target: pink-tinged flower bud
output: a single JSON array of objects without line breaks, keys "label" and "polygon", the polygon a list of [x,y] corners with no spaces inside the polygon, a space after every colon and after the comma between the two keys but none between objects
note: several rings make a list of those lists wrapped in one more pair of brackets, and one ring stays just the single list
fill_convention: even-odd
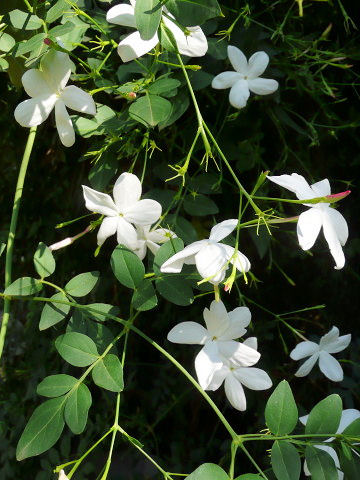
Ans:
[{"label": "pink-tinged flower bud", "polygon": [[72,244],[73,240],[71,237],[69,237],[65,239],[54,244],[48,247],[52,251],[60,249],[65,247],[71,244]]},{"label": "pink-tinged flower bud", "polygon": [[137,96],[135,92],[129,92],[127,95],[128,98],[131,99],[135,99]]},{"label": "pink-tinged flower bud", "polygon": [[48,38],[45,38],[43,41],[43,43],[47,45],[51,45],[52,44],[52,40]]},{"label": "pink-tinged flower bud", "polygon": [[348,196],[351,192],[351,190],[349,190],[335,194],[333,194],[326,196],[326,198],[340,200]]}]

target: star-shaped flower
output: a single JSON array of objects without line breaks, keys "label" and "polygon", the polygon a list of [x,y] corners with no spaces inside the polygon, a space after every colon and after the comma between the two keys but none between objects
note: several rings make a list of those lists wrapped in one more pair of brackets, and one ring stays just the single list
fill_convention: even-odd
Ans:
[{"label": "star-shaped flower", "polygon": [[[233,357],[223,358],[223,366],[215,371],[207,390],[216,390],[224,383],[225,393],[231,405],[236,409],[240,411],[245,411],[247,406],[245,394],[243,386],[253,390],[264,390],[272,387],[272,382],[269,376],[264,370],[257,368],[253,368],[252,365],[256,364],[258,360],[248,361],[245,363]],[[257,339],[254,337],[249,337],[242,345],[250,348],[257,351]]]},{"label": "star-shaped flower", "polygon": [[96,107],[93,98],[87,93],[74,85],[66,86],[71,74],[71,63],[69,57],[66,53],[52,50],[44,56],[41,65],[41,69],[31,69],[25,72],[22,77],[22,81],[25,91],[31,98],[20,103],[16,108],[14,114],[16,120],[21,126],[28,127],[38,126],[46,120],[55,106],[55,117],[56,125],[61,142],[64,146],[69,147],[73,145],[75,141],[75,134],[72,122],[66,108],[67,107],[78,112],[94,115],[96,114]]},{"label": "star-shaped flower", "polygon": [[213,377],[214,373],[222,367],[224,363],[224,358],[232,357],[243,365],[247,366],[255,364],[260,359],[260,354],[253,348],[244,343],[239,343],[234,340],[244,335],[251,319],[251,315],[250,310],[246,307],[239,307],[228,313],[222,301],[214,301],[210,304],[210,309],[205,308],[203,314],[207,329],[197,322],[189,321],[183,322],[175,326],[169,333],[167,337],[169,341],[181,344],[199,344],[204,346],[195,359],[195,367],[199,383],[204,390],[208,389]]},{"label": "star-shaped flower", "polygon": [[[339,427],[336,432],[338,434],[342,433],[350,424],[360,417],[360,411],[355,409],[346,409],[342,411]],[[313,445],[314,447],[324,451],[330,455],[334,461],[335,465],[338,470],[338,480],[344,480],[344,473],[340,469],[340,464],[338,456],[334,448],[323,444],[320,445]],[[309,415],[306,415],[299,418],[300,422],[304,425],[306,425]],[[312,475],[308,469],[306,461],[304,461],[304,472],[306,476]],[[331,442],[334,438],[330,438],[324,441],[327,442]],[[354,449],[353,451],[354,454],[358,455]]]},{"label": "star-shaped flower", "polygon": [[277,81],[272,79],[260,78],[267,67],[269,62],[269,57],[265,52],[261,51],[255,53],[247,60],[245,56],[241,50],[234,46],[228,46],[228,56],[231,64],[235,71],[226,71],[219,74],[212,79],[212,87],[215,89],[224,89],[231,88],[229,95],[229,101],[232,106],[236,108],[241,108],[245,107],[251,92],[258,95],[266,95],[274,93],[278,88],[279,85]]},{"label": "star-shaped flower", "polygon": [[[340,269],[344,267],[345,263],[345,259],[342,247],[346,243],[348,236],[348,228],[347,223],[342,214],[330,206],[330,203],[320,203],[314,204],[303,204],[312,208],[300,214],[297,226],[297,233],[300,246],[304,250],[310,249],[314,244],[322,227],[324,235],[336,264],[335,269]],[[270,176],[266,177],[273,182],[295,193],[298,199],[302,200],[328,196],[332,193],[328,179],[322,180],[310,186],[303,176],[294,173],[290,175]]]},{"label": "star-shaped flower", "polygon": [[97,237],[98,245],[102,245],[107,238],[117,232],[117,242],[126,246],[130,249],[135,250],[138,246],[138,238],[137,233],[133,225],[150,225],[154,223],[159,219],[162,209],[161,205],[157,201],[150,199],[146,199],[140,200],[142,189],[141,183],[136,175],[124,172],[120,175],[115,184],[113,190],[114,201],[110,195],[99,192],[83,185],[83,191],[86,208],[93,212],[99,213],[105,216],[98,233]]},{"label": "star-shaped flower", "polygon": [[302,377],[308,375],[318,360],[319,360],[319,368],[326,377],[333,381],[338,382],[343,380],[343,371],[340,364],[331,354],[337,353],[347,348],[351,340],[351,334],[344,335],[339,337],[339,331],[337,327],[333,327],[328,333],[321,337],[319,344],[311,341],[306,341],[300,342],[290,354],[290,357],[294,360],[298,360],[309,357],[300,367],[295,374],[295,376]]},{"label": "star-shaped flower", "polygon": [[160,246],[159,244],[162,244],[166,242],[171,238],[176,238],[177,236],[175,233],[168,229],[164,228],[158,228],[154,230],[150,230],[151,226],[150,225],[144,226],[138,225],[136,226],[137,236],[138,241],[136,249],[135,248],[134,252],[142,261],[146,255],[147,247],[155,255]]},{"label": "star-shaped flower", "polygon": [[250,263],[246,256],[237,250],[236,255],[234,248],[219,242],[231,233],[235,228],[238,222],[236,219],[229,219],[222,222],[214,226],[211,230],[209,239],[197,241],[187,246],[181,251],[169,258],[161,267],[161,272],[166,273],[179,273],[182,269],[184,263],[192,265],[195,264],[200,275],[211,283],[216,285],[224,280],[229,263],[234,264],[240,272],[247,272],[250,268]]},{"label": "star-shaped flower", "polygon": [[[166,18],[163,14],[162,20],[167,28],[171,31],[175,39],[180,54],[192,57],[200,57],[206,54],[208,47],[207,39],[202,30],[199,26],[185,27],[190,34],[187,35],[172,21],[168,17],[173,17],[164,6],[162,9],[167,14]],[[124,63],[140,57],[149,52],[160,42],[157,33],[150,40],[145,40],[141,38],[139,31],[136,31],[125,37],[118,45],[118,53]],[[127,27],[136,28],[135,13],[136,0],[130,0],[132,4],[120,4],[113,7],[107,12],[106,18],[108,22]]]}]

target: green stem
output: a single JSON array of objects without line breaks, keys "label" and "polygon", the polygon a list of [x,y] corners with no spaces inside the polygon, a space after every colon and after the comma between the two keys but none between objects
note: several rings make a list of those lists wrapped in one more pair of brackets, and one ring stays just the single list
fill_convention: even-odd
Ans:
[{"label": "green stem", "polygon": [[229,479],[232,480],[234,479],[234,473],[235,463],[236,453],[239,446],[237,443],[233,442],[232,441],[231,448],[231,458],[229,472]]},{"label": "green stem", "polygon": [[266,480],[269,480],[265,473],[262,470],[256,462],[249,452],[241,442],[239,446],[245,454],[249,459],[254,466],[262,477]]},{"label": "green stem", "polygon": [[[5,266],[5,289],[11,284],[12,272],[12,265],[13,251],[18,217],[26,174],[35,138],[37,127],[31,127],[29,133],[25,149],[20,168],[15,192],[10,228],[8,236]],[[3,318],[0,331],[0,360],[3,351],[7,329],[10,313],[10,299],[5,297],[4,304],[4,309]]]},{"label": "green stem", "polygon": [[110,448],[104,472],[101,478],[101,480],[106,480],[107,478],[111,463],[113,451],[116,435],[118,431],[119,426],[118,423],[119,414],[120,402],[120,393],[118,393],[117,396],[116,404],[115,417],[114,424],[112,428],[112,436],[111,441]]}]

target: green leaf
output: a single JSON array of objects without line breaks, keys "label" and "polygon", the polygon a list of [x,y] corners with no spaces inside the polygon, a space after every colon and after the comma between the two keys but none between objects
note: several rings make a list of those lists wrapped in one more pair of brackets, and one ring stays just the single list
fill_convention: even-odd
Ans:
[{"label": "green leaf", "polygon": [[171,110],[171,103],[167,100],[157,95],[147,94],[134,102],[130,105],[129,110],[129,115],[134,119],[142,123],[147,127],[153,127],[161,122],[165,121],[170,114]]},{"label": "green leaf", "polygon": [[176,41],[174,36],[171,30],[163,23],[161,23],[159,32],[158,33],[159,37],[159,41],[163,48],[169,52],[176,53],[178,53],[178,49]]},{"label": "green leaf", "polygon": [[189,106],[190,102],[187,93],[181,91],[171,100],[171,110],[169,116],[163,121],[158,124],[158,127],[160,131],[168,126],[172,125],[175,122],[183,115]]},{"label": "green leaf", "polygon": [[122,245],[118,245],[113,251],[110,262],[114,275],[121,284],[129,288],[135,289],[142,281],[145,273],[145,268],[141,260],[131,251]]},{"label": "green leaf", "polygon": [[263,477],[257,474],[249,473],[241,475],[234,480],[263,480]]},{"label": "green leaf", "polygon": [[172,238],[167,242],[162,245],[157,251],[154,257],[153,267],[155,275],[163,275],[160,270],[163,263],[178,252],[184,249],[184,244],[181,238]]},{"label": "green leaf", "polygon": [[108,354],[100,361],[96,364],[92,371],[92,377],[95,384],[107,390],[114,392],[120,392],[124,389],[123,376],[123,369],[119,359],[116,355]]},{"label": "green leaf", "polygon": [[118,161],[115,155],[106,151],[99,160],[95,164],[91,169],[88,176],[91,186],[95,189],[101,191],[105,190],[108,184],[112,177],[116,174],[118,166]]},{"label": "green leaf", "polygon": [[35,409],[26,426],[19,440],[16,451],[16,457],[18,461],[41,454],[52,447],[58,440],[62,432],[64,425],[63,413],[64,401],[64,396],[46,401]]},{"label": "green leaf", "polygon": [[276,435],[285,435],[293,431],[298,421],[298,410],[290,387],[287,381],[283,380],[278,385],[270,397],[266,405],[265,412],[265,418],[267,426],[272,433]]},{"label": "green leaf", "polygon": [[[351,449],[348,447],[348,452],[346,455],[343,450],[340,450],[339,454],[340,468],[342,472],[344,472],[346,480],[354,480],[360,478],[360,459],[358,455],[353,453]],[[342,446],[344,445],[342,442]]]},{"label": "green leaf", "polygon": [[94,288],[98,281],[100,274],[98,271],[91,271],[93,272],[88,272],[80,274],[71,279],[65,286],[65,290],[69,295],[77,297],[81,297],[86,295]]},{"label": "green leaf", "polygon": [[[42,311],[39,324],[39,329],[44,330],[62,321],[66,317],[70,310],[70,306],[68,305],[57,303],[46,303]],[[68,301],[67,297],[63,293],[59,292],[51,297],[50,299],[58,300],[63,301]]]},{"label": "green leaf", "polygon": [[44,33],[40,33],[35,35],[30,39],[20,43],[14,48],[15,56],[17,57],[26,53],[31,52],[40,55],[41,51],[46,49],[48,47],[44,43],[44,39],[48,36]]},{"label": "green leaf", "polygon": [[330,455],[326,452],[322,450],[308,445],[306,446],[305,455],[307,466],[311,474],[311,480],[338,480],[338,473],[334,461]]},{"label": "green leaf", "polygon": [[55,375],[51,375],[42,380],[37,387],[37,394],[47,397],[58,397],[70,391],[78,381],[75,377],[65,374],[57,374]]},{"label": "green leaf", "polygon": [[45,19],[47,23],[51,23],[55,21],[62,16],[65,12],[70,10],[69,4],[64,0],[59,0],[47,11]]},{"label": "green leaf", "polygon": [[149,40],[154,37],[156,33],[159,26],[162,14],[162,7],[159,0],[137,0],[135,6],[135,16],[136,26],[143,40]]},{"label": "green leaf", "polygon": [[336,433],[339,426],[342,412],[342,402],[340,396],[336,394],[332,394],[321,401],[311,410],[305,428],[305,434],[329,434],[329,436]]},{"label": "green leaf", "polygon": [[93,340],[87,336],[83,334],[75,332],[69,332],[58,337],[55,342],[55,346],[62,358],[72,365],[80,367],[88,366],[98,359],[98,354],[96,346]]},{"label": "green leaf", "polygon": [[4,293],[7,295],[18,295],[23,296],[32,295],[39,292],[42,288],[42,284],[39,280],[29,277],[23,277],[16,280],[10,285],[5,289]]},{"label": "green leaf", "polygon": [[14,38],[10,35],[4,32],[0,32],[0,51],[4,52],[8,52],[12,49],[15,44],[16,43]]},{"label": "green leaf", "polygon": [[55,270],[56,266],[55,260],[53,256],[52,251],[42,242],[40,242],[34,255],[33,261],[34,261],[35,268],[40,277],[43,278],[50,276]]},{"label": "green leaf", "polygon": [[177,305],[182,306],[188,306],[193,302],[194,298],[193,291],[190,285],[185,279],[177,277],[172,277],[168,276],[165,278],[161,278],[156,280],[155,284],[157,290],[163,298]]},{"label": "green leaf", "polygon": [[108,304],[100,303],[92,303],[94,304],[89,304],[84,307],[88,307],[87,308],[82,310],[82,315],[87,315],[88,317],[97,321],[103,322],[107,320],[107,316],[100,314],[102,313],[96,313],[92,310],[100,311],[98,312],[102,312],[105,314],[110,314],[114,316],[118,315],[120,311],[118,307]]},{"label": "green leaf", "polygon": [[6,248],[6,243],[2,243],[4,242],[0,243],[0,256],[2,255]]},{"label": "green leaf", "polygon": [[69,427],[74,434],[79,434],[83,432],[85,428],[87,422],[88,414],[89,409],[92,403],[92,399],[91,394],[88,388],[85,384],[81,383],[68,397],[65,405],[64,416],[66,422]]},{"label": "green leaf", "polygon": [[271,452],[271,464],[276,477],[279,480],[299,480],[301,471],[301,465],[300,456],[295,447],[289,442],[283,440],[281,441],[275,441],[272,447]]},{"label": "green leaf", "polygon": [[10,11],[9,15],[11,23],[15,28],[23,30],[34,30],[42,27],[43,23],[41,19],[37,15],[33,15],[17,9]]},{"label": "green leaf", "polygon": [[166,226],[172,230],[187,244],[192,243],[198,240],[198,236],[196,231],[193,225],[187,220],[183,217],[176,215],[171,214],[166,216]]},{"label": "green leaf", "polygon": [[215,464],[209,463],[205,463],[200,466],[194,471],[186,477],[186,480],[229,480],[227,473],[219,466]]},{"label": "green leaf", "polygon": [[176,88],[182,84],[179,80],[172,78],[167,77],[165,78],[161,78],[157,80],[153,83],[149,85],[148,90],[149,93],[157,95],[158,94],[162,94]]},{"label": "green leaf", "polygon": [[360,439],[360,418],[358,418],[356,419],[346,427],[342,433],[351,437],[359,437]]},{"label": "green leaf", "polygon": [[198,216],[204,216],[216,214],[220,211],[214,201],[204,195],[200,194],[194,195],[188,195],[185,197],[183,205],[186,212],[191,215]]},{"label": "green leaf", "polygon": [[149,310],[153,308],[157,305],[158,301],[154,288],[150,279],[145,279],[137,288],[134,292],[132,299],[132,305],[136,310],[141,311],[145,311]]},{"label": "green leaf", "polygon": [[223,16],[218,2],[215,0],[168,0],[166,3],[166,8],[175,16],[176,20],[184,26],[194,26],[203,24],[207,20],[219,16]]},{"label": "green leaf", "polygon": [[54,27],[49,30],[48,35],[49,36],[55,41],[56,41],[56,37],[60,37],[67,34],[74,30],[74,25],[75,24],[70,21],[68,21],[63,24],[59,25],[58,25]]}]

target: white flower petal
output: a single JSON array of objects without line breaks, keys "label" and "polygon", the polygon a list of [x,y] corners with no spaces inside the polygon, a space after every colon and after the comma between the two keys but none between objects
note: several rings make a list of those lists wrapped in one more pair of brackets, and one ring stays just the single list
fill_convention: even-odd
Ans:
[{"label": "white flower petal", "polygon": [[65,470],[61,470],[59,473],[59,475],[58,480],[69,480],[64,471]]},{"label": "white flower petal", "polygon": [[119,44],[117,50],[119,55],[123,62],[128,62],[135,59],[140,57],[149,52],[158,44],[158,38],[157,34],[149,40],[145,40],[141,39],[140,35],[141,34],[137,31],[125,37]]},{"label": "white flower petal", "polygon": [[277,184],[287,189],[296,194],[296,195],[299,200],[315,198],[315,195],[308,183],[303,176],[299,175],[295,173],[290,174],[292,175],[268,176],[266,178]]},{"label": "white flower petal", "polygon": [[320,348],[323,349],[328,345],[337,341],[339,337],[339,329],[335,326],[333,326],[329,332],[321,337],[319,344]]},{"label": "white flower petal", "polygon": [[67,147],[71,147],[75,142],[75,134],[72,122],[65,105],[62,100],[58,100],[55,104],[55,118],[56,126],[59,136],[60,140],[63,145]]},{"label": "white flower petal", "polygon": [[228,57],[232,66],[236,72],[237,72],[243,75],[247,75],[248,69],[248,63],[246,57],[242,51],[238,48],[234,46],[229,45],[227,49]]},{"label": "white flower petal", "polygon": [[121,26],[130,27],[136,28],[136,24],[134,12],[134,6],[127,4],[119,4],[109,9],[106,15],[106,19],[109,23],[116,24]]},{"label": "white flower petal", "polygon": [[118,218],[119,217],[105,217],[103,220],[98,232],[97,237],[97,243],[99,246],[103,244],[108,237],[115,234],[117,230]]},{"label": "white flower petal", "polygon": [[134,253],[138,256],[140,260],[143,260],[145,258],[147,250],[147,246],[148,246],[147,242],[144,240],[138,240],[136,249],[134,249]]},{"label": "white flower petal", "polygon": [[324,179],[311,185],[311,188],[316,196],[319,197],[326,196],[331,194],[331,190],[329,181],[328,179]]},{"label": "white flower petal", "polygon": [[68,54],[54,50],[50,50],[43,58],[41,62],[41,66],[46,80],[48,84],[52,89],[54,93],[59,92],[64,89],[70,77],[71,71],[71,62]]},{"label": "white flower petal", "polygon": [[118,216],[118,211],[117,213],[116,207],[111,197],[107,194],[94,190],[89,187],[83,185],[83,193],[85,201],[85,205],[87,209],[93,212],[99,213],[106,216]]},{"label": "white flower petal", "polygon": [[161,266],[160,270],[164,273],[179,273],[181,270],[186,259],[193,258],[195,254],[197,254],[201,248],[205,245],[206,241],[202,240],[193,243],[189,245],[182,250],[171,257]]},{"label": "white flower petal", "polygon": [[239,366],[247,367],[252,366],[258,362],[261,356],[259,352],[242,343],[231,340],[232,341],[218,341],[218,349],[222,356],[229,360],[233,363]]},{"label": "white flower petal", "polygon": [[221,222],[214,226],[211,230],[209,239],[214,242],[218,242],[220,241],[229,235],[236,227],[238,223],[238,219],[230,219]]},{"label": "white flower petal", "polygon": [[246,399],[244,391],[242,386],[240,382],[230,373],[226,378],[224,383],[225,391],[226,396],[231,405],[236,409],[240,411],[246,411]]},{"label": "white flower petal", "polygon": [[132,250],[136,250],[137,246],[137,234],[135,228],[127,221],[122,217],[118,216],[117,218],[118,222],[117,227],[117,240],[118,244],[122,244]]},{"label": "white flower petal", "polygon": [[245,273],[243,272],[247,272],[250,270],[251,266],[250,262],[246,256],[239,251],[236,252],[236,256],[234,258],[230,258],[234,255],[235,249],[232,247],[221,243],[222,247],[226,250],[226,259],[230,261],[231,264],[235,265],[236,269],[240,272]]},{"label": "white flower petal", "polygon": [[200,57],[205,55],[208,49],[208,45],[206,37],[202,30],[199,26],[187,27],[187,29],[190,33],[189,35],[185,35],[185,33],[173,22],[169,19],[163,16],[162,19],[164,23],[169,29],[172,33],[174,37],[180,54],[185,55],[191,57]]},{"label": "white flower petal", "polygon": [[161,214],[162,210],[161,204],[155,200],[149,199],[144,199],[137,202],[123,209],[122,211],[126,220],[132,223],[142,225],[147,225],[155,223],[159,218]]},{"label": "white flower petal", "polygon": [[185,344],[197,344],[204,345],[206,341],[210,339],[207,330],[203,326],[196,322],[190,321],[182,322],[171,329],[167,336],[168,340],[174,343]]},{"label": "white flower petal", "polygon": [[263,370],[258,368],[240,367],[233,371],[233,375],[246,387],[252,390],[266,390],[272,386],[272,382],[268,374]]},{"label": "white flower petal", "polygon": [[250,80],[249,78],[248,83],[249,90],[255,94],[260,95],[268,95],[273,93],[278,89],[279,85],[277,81],[272,79],[260,78],[257,78]]},{"label": "white flower petal", "polygon": [[115,203],[121,212],[127,207],[131,206],[139,201],[142,193],[142,186],[140,181],[138,177],[132,173],[124,172],[117,179],[113,189],[113,194]]},{"label": "white flower petal", "polygon": [[223,363],[218,353],[216,342],[211,342],[206,342],[204,346],[195,359],[195,368],[199,384],[205,390],[209,389],[211,382],[216,371],[221,370]]},{"label": "white flower petal", "polygon": [[325,211],[321,210],[323,222],[323,229],[324,235],[329,247],[330,252],[334,259],[336,264],[334,268],[339,269],[343,268],[345,264],[345,258],[339,238],[337,234],[337,230],[333,222],[333,217],[331,214],[329,215],[330,208]]},{"label": "white flower petal", "polygon": [[222,367],[214,372],[211,382],[208,385],[207,390],[214,391],[218,389],[221,386],[225,379],[230,373],[229,367],[227,365],[223,365]]},{"label": "white flower petal", "polygon": [[213,78],[211,86],[215,89],[226,89],[232,87],[237,81],[242,79],[243,77],[242,75],[237,72],[230,71],[226,71],[217,75]]},{"label": "white flower petal", "polygon": [[25,72],[22,77],[22,83],[25,91],[30,97],[34,97],[44,95],[50,95],[54,93],[49,86],[44,75],[40,70],[34,69],[30,69]]},{"label": "white flower petal", "polygon": [[246,307],[237,307],[232,311],[228,313],[228,317],[230,324],[228,328],[221,336],[221,340],[233,340],[242,337],[246,332],[246,328],[249,324],[251,320],[251,314],[250,310]]},{"label": "white flower petal", "polygon": [[336,209],[330,207],[326,211],[341,245],[344,246],[348,238],[348,226],[346,221],[342,214]]},{"label": "white flower petal", "polygon": [[209,278],[209,282],[214,284],[218,284],[224,279],[225,275],[226,268],[225,266],[227,261],[226,258],[226,252],[222,245],[215,243],[210,242],[205,246],[196,254],[195,259],[197,269],[199,273],[204,279]]},{"label": "white flower petal", "polygon": [[360,411],[356,409],[344,409],[342,413],[340,423],[338,429],[336,433],[341,433],[354,421],[359,418],[360,418]]},{"label": "white flower petal", "polygon": [[251,348],[256,350],[258,349],[258,345],[257,338],[255,337],[249,337],[242,343],[245,345]]},{"label": "white flower petal", "polygon": [[16,108],[14,112],[15,119],[21,126],[26,127],[32,127],[37,126],[44,122],[48,117],[55,105],[57,98],[55,94],[49,94],[45,93],[34,98],[26,100],[20,103]]},{"label": "white flower petal", "polygon": [[296,345],[296,346],[290,353],[290,357],[294,360],[299,360],[304,358],[310,356],[319,351],[319,345],[314,342],[308,341],[303,341]]},{"label": "white flower petal", "polygon": [[319,234],[323,221],[323,216],[321,210],[314,208],[310,208],[310,209],[300,214],[297,225],[297,233],[298,239],[300,246],[303,250],[307,250],[311,248],[314,244]]},{"label": "white flower petal", "polygon": [[312,369],[317,361],[319,357],[319,353],[314,353],[316,354],[311,355],[309,359],[304,362],[300,367],[295,374],[295,376],[299,377],[303,377],[309,374]]},{"label": "white flower petal", "polygon": [[211,309],[205,308],[203,312],[203,316],[208,330],[211,337],[221,337],[228,328],[230,324],[228,317],[227,311],[223,303],[224,302],[213,300],[209,308]]},{"label": "white flower petal", "polygon": [[149,240],[153,242],[154,243],[164,243],[170,239],[171,238],[177,238],[176,234],[170,230],[165,228],[158,228],[158,229],[151,231],[147,234],[147,240]]},{"label": "white flower petal", "polygon": [[351,341],[351,333],[346,335],[341,336],[335,341],[322,346],[321,349],[331,354],[337,353],[347,348]]},{"label": "white flower petal", "polygon": [[250,94],[247,81],[245,80],[238,80],[231,88],[229,95],[229,101],[231,105],[235,108],[241,108],[245,107]]},{"label": "white flower petal", "polygon": [[71,85],[72,86],[65,87],[61,94],[61,98],[67,107],[78,112],[94,115],[96,114],[96,108],[95,103],[91,95],[79,88],[75,86]]},{"label": "white flower petal", "polygon": [[319,358],[319,365],[320,369],[324,375],[328,378],[333,381],[338,382],[343,380],[343,371],[341,366],[339,362],[335,358],[325,351],[321,351]]},{"label": "white flower petal", "polygon": [[160,247],[161,246],[149,240],[148,239],[145,243],[146,245],[153,254],[155,255],[158,250]]},{"label": "white flower petal", "polygon": [[269,61],[269,57],[266,53],[262,51],[258,51],[251,56],[248,61],[248,66],[247,77],[250,79],[254,79],[260,76],[264,72],[268,65]]}]

